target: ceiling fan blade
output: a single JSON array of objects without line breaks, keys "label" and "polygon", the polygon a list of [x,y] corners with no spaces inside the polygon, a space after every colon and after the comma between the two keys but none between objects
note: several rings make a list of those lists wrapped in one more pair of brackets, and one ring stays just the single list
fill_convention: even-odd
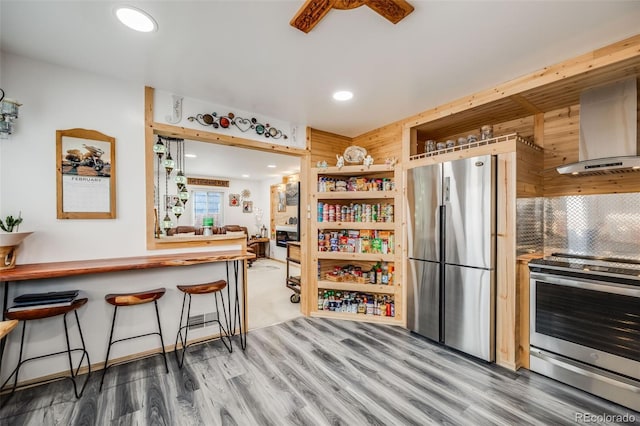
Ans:
[{"label": "ceiling fan blade", "polygon": [[414,9],[414,7],[404,0],[366,0],[365,4],[378,13],[390,21],[395,24],[411,13]]},{"label": "ceiling fan blade", "polygon": [[306,33],[307,33],[327,14],[334,4],[334,0],[307,0],[303,6],[298,11],[290,22],[290,25]]},{"label": "ceiling fan blade", "polygon": [[356,8],[361,6],[365,4],[366,0],[334,0],[333,7],[334,9],[347,10]]}]

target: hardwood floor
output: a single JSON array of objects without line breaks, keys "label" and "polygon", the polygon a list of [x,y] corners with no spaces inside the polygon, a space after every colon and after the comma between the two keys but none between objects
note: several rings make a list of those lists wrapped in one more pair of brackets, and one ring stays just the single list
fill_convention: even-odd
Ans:
[{"label": "hardwood floor", "polygon": [[69,382],[64,380],[17,392],[0,411],[0,425],[335,425],[411,425],[444,424],[482,425],[576,424],[576,413],[634,416],[636,424],[640,424],[640,414],[530,372],[512,373],[494,365],[474,360],[439,346],[399,328],[370,324],[309,318],[298,318],[284,323],[249,332],[247,352],[240,351],[238,341],[234,341],[234,352],[230,355],[219,341],[191,347],[182,370],[178,370],[174,355],[170,356],[170,372],[166,375],[161,357],[154,357],[111,368],[107,374],[103,391],[98,393],[100,374],[94,374],[82,398],[76,401]]}]

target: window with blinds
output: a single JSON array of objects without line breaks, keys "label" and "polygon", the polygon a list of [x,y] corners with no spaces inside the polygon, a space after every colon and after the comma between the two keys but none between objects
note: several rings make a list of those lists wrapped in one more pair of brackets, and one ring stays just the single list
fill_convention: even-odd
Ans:
[{"label": "window with blinds", "polygon": [[192,191],[193,209],[193,214],[194,226],[198,227],[202,226],[204,217],[212,217],[213,219],[214,226],[218,227],[224,225],[224,210],[223,208],[224,192],[220,191]]}]

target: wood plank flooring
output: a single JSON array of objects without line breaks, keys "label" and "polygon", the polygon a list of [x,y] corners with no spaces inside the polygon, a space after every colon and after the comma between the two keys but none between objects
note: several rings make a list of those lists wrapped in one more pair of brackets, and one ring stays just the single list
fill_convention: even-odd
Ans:
[{"label": "wood plank flooring", "polygon": [[153,357],[111,368],[107,374],[103,391],[98,393],[100,374],[93,374],[82,398],[76,401],[69,381],[64,380],[17,392],[0,411],[0,425],[377,425],[564,425],[577,424],[576,413],[635,416],[635,424],[640,424],[640,414],[534,373],[513,373],[491,364],[474,360],[396,327],[314,318],[298,318],[285,323],[249,332],[247,352],[241,352],[236,339],[232,355],[217,341],[190,348],[183,370],[178,369],[174,356],[170,354],[170,372],[166,375],[161,357]]}]

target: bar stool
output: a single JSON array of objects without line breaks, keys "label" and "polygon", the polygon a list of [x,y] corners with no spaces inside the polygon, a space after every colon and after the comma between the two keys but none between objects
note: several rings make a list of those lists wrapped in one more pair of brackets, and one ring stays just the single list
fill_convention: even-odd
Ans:
[{"label": "bar stool", "polygon": [[[187,344],[188,328],[191,326],[196,326],[203,325],[214,322],[218,322],[220,333],[220,339],[231,354],[232,350],[232,344],[229,331],[229,322],[225,308],[224,297],[222,291],[227,285],[226,280],[219,280],[211,283],[192,285],[178,285],[177,288],[184,293],[179,328],[176,338],[175,349],[176,358],[178,362],[179,368],[183,367],[186,350],[189,345]],[[195,324],[189,324],[188,319],[190,315],[191,303],[192,295],[199,294],[209,294],[214,293],[216,309],[218,315],[217,319],[205,321]],[[224,313],[226,328],[224,328],[219,316],[218,295],[220,295],[223,313]],[[187,312],[187,318],[186,325],[182,326],[187,295],[189,300]],[[182,353],[181,358],[178,358],[178,340],[180,340],[182,347]],[[181,332],[185,328],[184,340]],[[227,343],[223,338],[226,337]]]},{"label": "bar stool", "polygon": [[[16,367],[5,381],[0,388],[1,390],[14,376],[14,381],[10,393],[5,402],[12,396],[17,388],[18,377],[21,366],[30,361],[62,354],[66,353],[68,357],[70,376],[66,377],[72,381],[76,398],[80,398],[89,380],[91,372],[91,366],[88,353],[85,344],[77,312],[79,308],[87,303],[88,298],[77,298],[68,306],[45,307],[39,308],[36,305],[32,308],[19,311],[9,311],[5,312],[5,319],[22,321],[22,329],[18,363]],[[51,318],[59,315],[63,315],[64,330],[67,349],[53,353],[33,357],[23,360],[24,339],[27,321]],[[67,321],[67,314],[73,311],[78,329],[78,333],[82,344],[81,348],[70,348],[69,332]],[[87,376],[79,392],[77,387],[76,378],[85,357],[88,370]],[[81,351],[82,355],[77,367],[74,369],[72,358],[72,352]],[[37,383],[43,383],[53,381],[49,379]]]},{"label": "bar stool", "polygon": [[[112,345],[119,342],[147,336],[157,334],[160,338],[162,353],[164,360],[166,372],[169,373],[164,343],[162,333],[157,300],[161,298],[166,292],[165,288],[159,288],[157,289],[134,293],[107,294],[105,297],[106,302],[114,306],[113,316],[107,351],[100,386],[100,392],[102,388],[107,369],[116,364],[108,365],[110,350]],[[113,340],[114,329],[118,307],[133,306],[149,303],[154,302],[158,328],[158,332],[152,332],[134,336]]]}]

